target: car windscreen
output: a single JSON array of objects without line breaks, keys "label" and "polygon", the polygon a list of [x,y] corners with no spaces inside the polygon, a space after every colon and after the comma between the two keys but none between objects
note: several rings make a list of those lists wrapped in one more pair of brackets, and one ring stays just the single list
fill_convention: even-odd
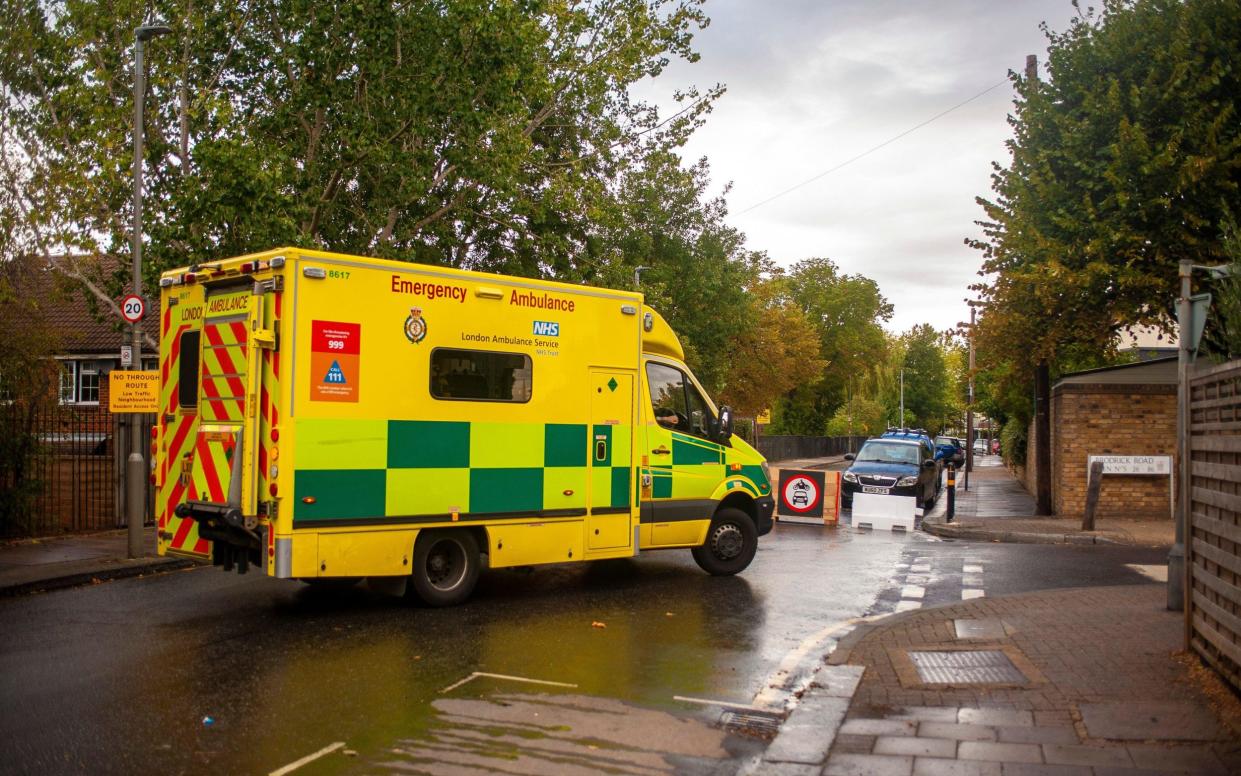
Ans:
[{"label": "car windscreen", "polygon": [[872,440],[865,443],[857,455],[856,460],[860,462],[871,462],[918,465],[919,460],[919,449],[916,445],[896,443]]},{"label": "car windscreen", "polygon": [[941,436],[936,439],[936,445],[950,445],[959,447],[960,443],[958,439],[950,437],[945,437]]}]

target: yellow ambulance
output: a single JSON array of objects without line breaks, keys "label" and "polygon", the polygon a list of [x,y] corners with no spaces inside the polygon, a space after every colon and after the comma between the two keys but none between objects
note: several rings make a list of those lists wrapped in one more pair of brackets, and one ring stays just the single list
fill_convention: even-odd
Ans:
[{"label": "yellow ambulance", "polygon": [[751,563],[759,537],[771,529],[774,503],[765,460],[732,433],[728,407],[717,409],[686,367],[677,336],[640,294],[293,248],[284,248],[165,272],[161,278],[161,410],[152,439],[159,553],[206,558],[228,570],[257,567],[272,577],[311,581],[369,579],[380,588],[406,590],[431,605],[457,604],[469,595],[484,564],[494,568],[636,556],[642,550],[691,547],[696,563],[713,575],[735,574]]}]

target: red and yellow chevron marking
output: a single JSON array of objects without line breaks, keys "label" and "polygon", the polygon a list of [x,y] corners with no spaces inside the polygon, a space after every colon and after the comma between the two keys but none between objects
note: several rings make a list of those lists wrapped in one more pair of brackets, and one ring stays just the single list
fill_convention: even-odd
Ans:
[{"label": "red and yellow chevron marking", "polygon": [[247,326],[244,320],[209,320],[203,326],[203,343],[200,376],[201,395],[200,402],[205,420],[242,423],[245,416],[245,390],[248,350]]},{"label": "red and yellow chevron marking", "polygon": [[183,457],[190,449],[198,424],[198,413],[193,409],[178,408],[179,376],[182,334],[194,329],[194,324],[182,324],[173,329],[172,322],[174,307],[165,305],[161,329],[161,388],[160,405],[162,410],[157,423],[158,433],[159,465],[156,471],[156,501],[158,530],[161,549],[178,553],[206,557],[210,550],[210,543],[199,537],[195,520],[178,518],[173,511],[184,498],[189,480],[182,473]]},{"label": "red and yellow chevron marking", "polygon": [[192,491],[190,498],[196,500],[222,504],[227,502],[232,469],[233,456],[240,454],[236,444],[237,432],[227,427],[201,427],[195,443],[193,464],[191,477]]}]

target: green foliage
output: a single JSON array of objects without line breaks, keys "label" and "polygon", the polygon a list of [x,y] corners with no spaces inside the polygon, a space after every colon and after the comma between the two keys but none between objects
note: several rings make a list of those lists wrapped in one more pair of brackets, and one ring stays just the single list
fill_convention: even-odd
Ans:
[{"label": "green foliage", "polygon": [[888,410],[875,399],[854,395],[838,408],[827,425],[825,433],[829,436],[875,436],[881,434],[887,427]]},{"label": "green foliage", "polygon": [[905,341],[904,370],[904,383],[905,409],[912,417],[912,425],[926,429],[935,435],[942,427],[949,409],[945,394],[950,383],[942,346],[943,340],[940,334],[928,324],[922,324],[914,327],[902,337]]},{"label": "green foliage", "polygon": [[887,340],[881,324],[891,318],[893,308],[882,295],[874,281],[863,276],[842,274],[834,262],[824,258],[811,258],[794,264],[788,273],[786,291],[788,299],[800,309],[819,335],[819,357],[825,364],[819,380],[799,387],[787,394],[773,418],[773,433],[820,434],[845,399],[850,385],[863,380],[881,365],[887,350]]},{"label": "green foliage", "polygon": [[1229,218],[1224,227],[1224,244],[1225,254],[1228,259],[1228,275],[1210,284],[1213,297],[1211,310],[1208,317],[1208,330],[1204,339],[1204,346],[1220,360],[1241,358],[1241,234],[1234,219]]},{"label": "green foliage", "polygon": [[[599,246],[599,224],[622,220],[621,173],[681,145],[722,89],[677,91],[683,111],[666,118],[628,93],[637,81],[658,76],[672,57],[693,60],[692,31],[708,23],[697,0],[600,0],[569,4],[554,0],[448,0],[399,4],[368,0],[355,3],[259,0],[245,3],[160,2],[151,10],[174,26],[174,35],[148,42],[147,209],[149,273],[197,260],[289,243],[462,267],[577,280],[613,246]],[[22,192],[44,248],[121,252],[129,240],[131,32],[149,8],[142,4],[45,3],[17,0],[4,6],[6,37],[0,44],[0,72],[6,137],[31,163],[5,177]]]},{"label": "green foliage", "polygon": [[45,321],[40,309],[42,301],[27,294],[16,294],[15,289],[33,287],[23,276],[45,271],[36,261],[18,260],[0,263],[0,535],[20,535],[29,533],[35,499],[43,489],[36,464],[44,449],[37,434],[39,418],[46,420],[58,407],[59,368],[51,356],[58,348],[57,338]]},{"label": "green foliage", "polygon": [[1013,418],[1004,424],[1000,432],[1001,450],[1005,461],[1013,465],[1024,466],[1026,462],[1028,441],[1028,421],[1023,421]]},{"label": "green foliage", "polygon": [[978,199],[987,214],[983,240],[973,242],[984,254],[983,273],[992,278],[976,287],[988,306],[980,322],[980,354],[990,367],[1012,362],[1021,376],[1043,359],[1062,370],[1074,347],[1107,357],[1121,327],[1144,324],[1168,326],[1177,294],[1177,264],[1182,258],[1209,265],[1226,258],[1219,223],[1237,202],[1241,168],[1241,122],[1237,113],[1241,92],[1241,4],[1225,0],[1107,0],[1100,12],[1085,11],[1062,33],[1048,32],[1050,81],[1043,83],[1012,75],[1019,96],[1012,121],[1011,164],[993,174],[994,200]]}]

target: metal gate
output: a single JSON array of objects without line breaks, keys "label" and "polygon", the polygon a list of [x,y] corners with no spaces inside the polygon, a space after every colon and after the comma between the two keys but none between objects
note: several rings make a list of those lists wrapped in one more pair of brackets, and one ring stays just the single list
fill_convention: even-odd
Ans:
[{"label": "metal gate", "polygon": [[[0,405],[0,536],[38,536],[126,527],[122,484],[129,445],[123,417],[91,408],[64,406],[33,409],[14,402]],[[154,415],[138,415],[138,430],[149,469],[149,437]],[[147,482],[146,524],[153,524],[152,499]]]},{"label": "metal gate", "polygon": [[1236,687],[1241,687],[1241,362],[1234,362],[1198,370],[1190,384],[1190,511],[1186,527],[1186,564],[1190,576],[1186,615],[1191,647]]}]

